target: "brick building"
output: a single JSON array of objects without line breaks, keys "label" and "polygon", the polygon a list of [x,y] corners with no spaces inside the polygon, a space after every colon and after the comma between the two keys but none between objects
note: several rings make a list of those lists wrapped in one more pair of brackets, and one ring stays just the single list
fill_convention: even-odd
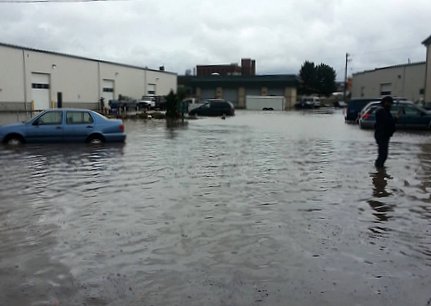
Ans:
[{"label": "brick building", "polygon": [[242,58],[240,67],[237,63],[217,65],[197,65],[196,69],[198,77],[209,76],[215,74],[222,76],[237,75],[248,76],[252,76],[256,75],[256,65],[255,60],[250,59],[246,59]]}]

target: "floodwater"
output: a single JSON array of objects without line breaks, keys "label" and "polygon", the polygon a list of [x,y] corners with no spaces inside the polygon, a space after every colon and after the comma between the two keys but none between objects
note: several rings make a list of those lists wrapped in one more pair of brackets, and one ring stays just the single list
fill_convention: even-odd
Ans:
[{"label": "floodwater", "polygon": [[0,305],[332,305],[431,305],[431,132],[397,132],[392,139],[386,171],[378,173],[372,166],[377,153],[372,133],[344,123],[342,111],[326,112],[237,112],[237,116],[225,120],[213,118],[195,120],[169,127],[165,121],[126,121],[127,143],[123,145],[27,145],[17,148],[0,147]]}]

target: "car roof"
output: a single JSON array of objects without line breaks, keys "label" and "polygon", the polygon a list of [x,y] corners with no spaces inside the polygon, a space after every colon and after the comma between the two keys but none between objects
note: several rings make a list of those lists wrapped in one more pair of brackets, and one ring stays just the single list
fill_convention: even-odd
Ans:
[{"label": "car roof", "polygon": [[93,110],[81,108],[52,108],[44,110],[45,111],[87,111],[94,112]]}]

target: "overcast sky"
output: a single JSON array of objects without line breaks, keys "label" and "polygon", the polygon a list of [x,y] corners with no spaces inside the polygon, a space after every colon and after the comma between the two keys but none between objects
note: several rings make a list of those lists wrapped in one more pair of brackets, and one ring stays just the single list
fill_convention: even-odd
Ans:
[{"label": "overcast sky", "polygon": [[257,74],[297,74],[305,60],[328,64],[337,71],[337,80],[344,80],[345,54],[349,52],[351,60],[348,65],[348,74],[396,64],[425,61],[425,47],[420,43],[431,35],[431,0],[296,0],[148,0],[42,3],[9,3],[0,0],[0,42],[5,43],[157,69],[164,64],[166,70],[181,75],[200,64],[219,64],[240,63],[241,58],[255,58]]}]

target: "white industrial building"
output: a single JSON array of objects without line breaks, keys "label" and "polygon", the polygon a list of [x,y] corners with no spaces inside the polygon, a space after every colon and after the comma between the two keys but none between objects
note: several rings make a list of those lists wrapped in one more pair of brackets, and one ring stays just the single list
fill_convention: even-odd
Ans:
[{"label": "white industrial building", "polygon": [[423,44],[426,48],[427,49],[426,54],[426,67],[425,86],[425,99],[424,97],[425,102],[430,103],[431,103],[431,37],[430,35],[427,39],[422,42]]},{"label": "white industrial building", "polygon": [[171,90],[176,91],[177,87],[177,75],[174,73],[82,57],[40,50],[0,43],[0,110],[16,111],[23,110],[41,110],[57,106],[58,100],[62,100],[62,107],[76,107],[94,109],[99,109],[99,101],[102,96],[105,102],[114,99],[118,99],[119,95],[139,99],[145,96],[163,96],[168,94]]},{"label": "white industrial building", "polygon": [[375,69],[353,74],[352,83],[352,97],[358,97],[371,98],[389,95],[403,97],[413,101],[419,101],[424,99],[426,62],[419,62],[417,63],[411,63]]},{"label": "white industrial building", "polygon": [[411,63],[375,69],[353,74],[352,83],[352,97],[361,97],[372,98],[387,95],[398,96],[407,98],[413,101],[422,101],[426,104],[431,104],[431,35],[421,43],[427,48],[425,62]]}]

